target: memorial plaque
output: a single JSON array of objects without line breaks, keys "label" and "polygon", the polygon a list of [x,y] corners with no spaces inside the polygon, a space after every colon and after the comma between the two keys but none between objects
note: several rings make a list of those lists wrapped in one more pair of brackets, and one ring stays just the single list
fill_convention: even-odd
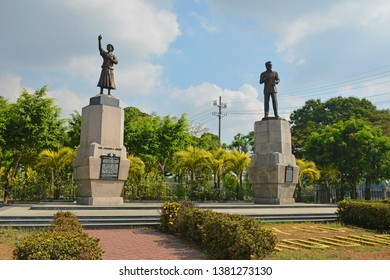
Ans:
[{"label": "memorial plaque", "polygon": [[286,166],[285,171],[285,183],[292,183],[293,181],[293,167],[291,165],[287,165],[289,166]]},{"label": "memorial plaque", "polygon": [[119,174],[120,158],[121,157],[113,156],[101,156],[101,164],[100,175],[100,179],[118,179]]}]

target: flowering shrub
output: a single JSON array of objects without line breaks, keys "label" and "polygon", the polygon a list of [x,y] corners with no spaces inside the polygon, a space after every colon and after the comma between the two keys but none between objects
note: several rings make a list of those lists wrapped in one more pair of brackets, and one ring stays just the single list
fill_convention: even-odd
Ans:
[{"label": "flowering shrub", "polygon": [[180,203],[171,202],[167,202],[163,204],[160,214],[161,214],[159,227],[161,231],[169,233],[174,233],[174,229],[176,225],[176,221],[178,217],[179,213],[180,210],[182,206]]},{"label": "flowering shrub", "polygon": [[60,211],[54,214],[51,227],[48,228],[48,230],[55,231],[75,231],[80,233],[83,231],[82,226],[75,215],[69,211],[64,212]]},{"label": "flowering shrub", "polygon": [[98,238],[92,237],[82,231],[82,227],[75,215],[70,212],[57,212],[54,216],[52,224],[47,230],[41,231],[35,235],[29,236],[22,240],[17,244],[13,254],[15,259],[22,260],[97,260],[102,259],[103,253],[102,249],[100,247]]},{"label": "flowering shrub", "polygon": [[[163,205],[162,216],[160,222],[160,229],[168,228],[165,232],[172,233],[197,245],[208,254],[211,258],[218,259],[263,259],[275,250],[276,239],[275,235],[269,230],[264,229],[260,222],[252,218],[240,215],[233,215],[215,212],[208,210],[201,210],[195,207],[184,206],[178,203],[167,203]],[[168,222],[168,226],[163,224]]]}]

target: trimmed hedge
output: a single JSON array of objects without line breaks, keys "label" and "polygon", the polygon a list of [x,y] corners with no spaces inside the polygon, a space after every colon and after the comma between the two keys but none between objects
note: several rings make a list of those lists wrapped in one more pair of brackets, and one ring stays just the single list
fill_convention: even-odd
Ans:
[{"label": "trimmed hedge", "polygon": [[272,231],[264,229],[260,221],[241,215],[233,215],[215,212],[208,210],[202,210],[187,205],[185,206],[179,203],[171,203],[169,202],[164,204],[160,221],[160,229],[165,232],[172,233],[189,241],[197,245],[212,258],[217,259],[232,259],[236,260],[259,259],[263,259],[274,251],[276,242],[276,238]]},{"label": "trimmed hedge", "polygon": [[390,205],[387,201],[379,202],[375,202],[360,200],[344,200],[338,203],[337,218],[342,223],[375,230],[382,231],[390,231]]},{"label": "trimmed hedge", "polygon": [[54,216],[52,224],[48,229],[27,237],[18,243],[13,253],[15,259],[20,260],[102,260],[103,252],[100,247],[98,238],[92,237],[82,231],[83,229],[76,216],[70,212],[57,212]]}]

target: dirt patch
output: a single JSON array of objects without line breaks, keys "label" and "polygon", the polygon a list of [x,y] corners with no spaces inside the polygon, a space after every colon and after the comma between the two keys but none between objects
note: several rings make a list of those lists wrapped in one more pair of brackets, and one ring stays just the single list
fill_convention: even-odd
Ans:
[{"label": "dirt patch", "polygon": [[13,258],[13,248],[10,246],[3,244],[0,243],[0,260],[12,260]]}]

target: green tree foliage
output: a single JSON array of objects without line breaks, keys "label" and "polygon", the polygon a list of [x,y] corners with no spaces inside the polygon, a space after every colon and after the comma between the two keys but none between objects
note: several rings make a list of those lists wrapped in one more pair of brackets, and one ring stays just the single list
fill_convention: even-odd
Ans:
[{"label": "green tree foliage", "polygon": [[53,149],[62,146],[64,139],[64,130],[63,121],[60,117],[60,109],[54,105],[54,99],[46,97],[47,87],[44,87],[31,94],[24,90],[14,104],[6,104],[5,100],[0,101],[1,108],[7,112],[5,122],[0,121],[0,127],[2,135],[0,138],[3,142],[3,147],[0,162],[1,166],[5,169],[3,173],[8,175],[3,178],[3,198],[6,203],[9,195],[11,185],[9,181],[16,177],[19,171],[35,164],[39,154],[44,149]]},{"label": "green tree foliage", "polygon": [[337,168],[335,164],[331,163],[320,167],[321,179],[321,180],[325,187],[326,193],[325,203],[329,203],[334,201],[334,197],[332,197],[331,191],[332,187],[334,189],[338,189],[341,174],[339,170]]},{"label": "green tree foliage", "polygon": [[252,131],[245,135],[239,133],[234,136],[234,139],[230,145],[228,145],[228,148],[232,150],[235,149],[242,153],[254,152],[254,131]]},{"label": "green tree foliage", "polygon": [[[145,164],[142,160],[142,159],[136,156],[130,155],[128,157],[130,164],[129,173],[127,181],[125,185],[125,191],[124,198],[128,197],[132,199],[137,199],[141,197],[142,192],[141,187],[142,189],[142,183],[145,173]],[[130,193],[125,193],[128,191]]]},{"label": "green tree foliage", "polygon": [[188,133],[189,125],[185,115],[183,115],[179,118],[168,116],[161,117],[146,114],[134,107],[124,108],[125,114],[125,136],[124,143],[129,153],[138,156],[147,164],[153,164],[157,163],[162,176],[164,176],[166,167],[171,167],[173,154],[177,151],[184,149],[191,142],[191,135]]},{"label": "green tree foliage", "polygon": [[223,171],[225,164],[225,160],[227,151],[222,148],[220,148],[211,153],[206,157],[206,161],[205,165],[212,171],[214,180],[214,188],[219,188],[220,178],[221,174]]},{"label": "green tree foliage", "polygon": [[302,202],[302,190],[304,187],[312,184],[320,179],[321,175],[320,171],[317,168],[315,163],[311,161],[306,161],[298,159],[297,158],[296,163],[299,167],[298,183],[297,185],[296,194],[297,202]]},{"label": "green tree foliage", "polygon": [[368,123],[362,120],[351,119],[347,121],[340,121],[335,124],[325,127],[320,130],[311,134],[304,148],[306,158],[315,162],[320,166],[330,166],[332,165],[338,169],[341,175],[341,184],[346,183],[351,191],[351,197],[356,199],[356,188],[359,181],[363,178],[375,178],[379,180],[383,178],[387,175],[385,170],[387,170],[389,149],[387,137],[382,137],[380,128],[369,126]]},{"label": "green tree foliage", "polygon": [[4,138],[4,134],[6,129],[7,122],[7,118],[10,105],[9,106],[8,101],[1,96],[0,97],[0,157],[1,159],[3,149],[3,145],[4,146],[6,142]]},{"label": "green tree foliage", "polygon": [[176,152],[174,156],[175,165],[174,168],[175,171],[182,176],[186,176],[189,172],[191,182],[196,183],[197,179],[197,174],[204,170],[207,165],[207,162],[211,155],[210,153],[202,149],[197,148],[193,146],[189,146],[186,150]]},{"label": "green tree foliage", "polygon": [[55,199],[59,199],[61,187],[64,179],[68,177],[72,172],[72,163],[75,158],[76,154],[75,150],[68,147],[61,147],[58,151],[54,151],[47,149],[43,150],[39,155],[39,161],[37,164],[37,168],[42,171],[48,174],[51,178],[52,184],[55,187],[54,196]]},{"label": "green tree foliage", "polygon": [[66,132],[67,136],[66,141],[66,146],[73,148],[79,147],[80,143],[81,123],[81,116],[79,112],[78,111],[74,111],[69,119],[67,119],[68,124],[66,128]]},{"label": "green tree foliage", "polygon": [[251,161],[249,154],[243,153],[235,149],[234,149],[230,151],[229,150],[225,157],[225,162],[226,170],[229,171],[233,172],[236,176],[237,180],[237,199],[242,201],[243,197],[243,174],[247,167],[250,165]]},{"label": "green tree foliage", "polygon": [[197,137],[193,137],[194,146],[211,152],[216,151],[219,147],[220,146],[219,143],[218,135],[216,135],[208,132],[203,134],[198,139]]},{"label": "green tree foliage", "polygon": [[307,101],[303,107],[294,111],[290,117],[292,125],[291,129],[293,148],[293,153],[299,158],[304,158],[304,146],[310,136],[313,132],[317,132],[323,128],[341,121],[346,121],[352,118],[362,120],[368,123],[369,125],[378,126],[388,133],[390,120],[390,114],[389,110],[378,110],[368,99],[360,99],[353,97],[344,98],[342,97],[336,97],[323,102],[318,99],[311,99]]}]

